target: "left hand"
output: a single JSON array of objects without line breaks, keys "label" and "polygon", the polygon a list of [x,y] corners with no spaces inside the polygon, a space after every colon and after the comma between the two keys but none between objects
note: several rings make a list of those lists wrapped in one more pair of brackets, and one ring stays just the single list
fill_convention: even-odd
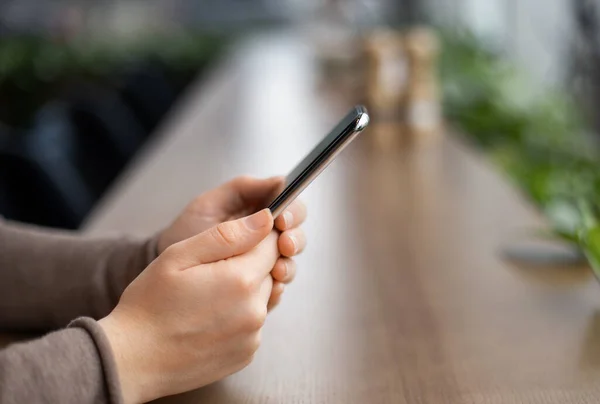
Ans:
[{"label": "left hand", "polygon": [[[263,208],[284,188],[285,178],[281,177],[275,177],[267,179],[260,179],[243,176],[234,179],[222,185],[195,198],[183,211],[170,226],[159,235],[158,244],[158,250],[159,254],[171,245],[196,235],[220,223],[249,215]],[[292,281],[296,272],[296,267],[292,257],[302,252],[306,245],[306,238],[300,226],[306,218],[306,209],[303,203],[296,199],[275,221],[275,228],[281,232],[278,242],[279,251],[282,256],[277,261],[271,273],[274,280],[269,306],[269,310],[278,304],[284,289],[284,285]]]}]

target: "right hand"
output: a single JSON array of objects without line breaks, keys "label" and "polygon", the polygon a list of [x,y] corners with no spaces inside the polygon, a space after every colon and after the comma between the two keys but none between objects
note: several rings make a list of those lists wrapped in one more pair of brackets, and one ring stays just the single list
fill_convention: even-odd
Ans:
[{"label": "right hand", "polygon": [[[234,179],[193,199],[183,210],[173,222],[158,235],[157,249],[159,254],[172,244],[196,235],[220,223],[245,216],[256,211],[270,202],[285,186],[285,177],[274,177],[267,179],[259,179],[246,176],[241,176]],[[296,200],[275,220],[275,228],[280,231],[279,240],[279,249],[281,256],[271,272],[274,282],[268,308],[274,308],[280,300],[284,289],[284,285],[290,283],[295,276],[296,268],[294,257],[302,251],[306,245],[306,239],[301,226],[306,218],[307,212],[305,207],[300,201]]]},{"label": "right hand", "polygon": [[265,321],[272,284],[271,270],[279,257],[277,241],[279,236],[273,231],[273,218],[268,210],[263,210],[251,216],[220,224],[193,237],[170,246],[126,289],[114,311],[99,322],[108,337],[115,358],[123,396],[126,403],[146,402],[163,396],[184,392],[212,383],[249,365],[260,342],[260,331]]}]

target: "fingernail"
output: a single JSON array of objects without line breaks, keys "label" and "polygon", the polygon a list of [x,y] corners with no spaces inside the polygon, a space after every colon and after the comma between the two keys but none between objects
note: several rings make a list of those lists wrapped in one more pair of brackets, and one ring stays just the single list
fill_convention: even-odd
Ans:
[{"label": "fingernail", "polygon": [[257,230],[265,227],[268,223],[265,216],[267,210],[265,209],[245,218],[244,221],[245,225],[251,230]]},{"label": "fingernail", "polygon": [[285,227],[286,229],[291,227],[293,223],[293,214],[289,211],[285,211],[283,214],[283,218]]},{"label": "fingernail", "polygon": [[298,250],[298,243],[296,237],[292,235],[290,235],[289,238],[291,241],[293,246],[293,250],[295,254]]},{"label": "fingernail", "polygon": [[284,292],[285,286],[283,283],[279,283],[278,286],[278,293],[281,294]]},{"label": "fingernail", "polygon": [[284,278],[287,278],[289,272],[288,263],[284,261],[283,260],[284,272]]}]

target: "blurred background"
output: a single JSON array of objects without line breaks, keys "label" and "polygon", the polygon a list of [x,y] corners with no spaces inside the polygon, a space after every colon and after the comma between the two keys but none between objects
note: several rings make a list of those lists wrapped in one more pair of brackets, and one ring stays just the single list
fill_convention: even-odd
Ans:
[{"label": "blurred background", "polygon": [[[402,35],[415,27],[428,27],[426,38],[440,44],[434,66],[438,89],[424,92],[442,107],[449,125],[486,153],[550,216],[557,234],[576,242],[582,215],[594,215],[600,180],[595,148],[600,119],[596,112],[600,107],[600,2],[593,0],[340,0],[336,1],[314,0],[110,0],[102,1],[48,0],[1,0],[0,5],[0,215],[20,221],[75,230],[153,134],[188,86],[217,64],[229,46],[255,32],[293,28],[313,38],[323,57],[324,68],[340,72],[348,65],[355,67],[366,59],[362,44],[374,35]],[[368,94],[362,86],[362,98],[373,104],[377,115],[378,95]]]}]

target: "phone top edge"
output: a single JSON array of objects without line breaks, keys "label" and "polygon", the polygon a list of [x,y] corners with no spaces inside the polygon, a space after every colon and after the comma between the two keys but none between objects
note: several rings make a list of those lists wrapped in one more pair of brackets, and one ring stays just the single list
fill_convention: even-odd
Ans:
[{"label": "phone top edge", "polygon": [[289,204],[294,199],[312,182],[354,138],[368,126],[370,119],[367,109],[363,105],[358,105],[349,113],[354,115],[352,119],[336,138],[309,163],[306,168],[288,183],[283,191],[268,206],[274,217],[278,217]]},{"label": "phone top edge", "polygon": [[367,109],[363,105],[359,105],[355,107],[356,112],[359,118],[358,119],[355,125],[355,130],[357,131],[361,131],[365,129],[368,125],[370,121],[370,118]]}]

